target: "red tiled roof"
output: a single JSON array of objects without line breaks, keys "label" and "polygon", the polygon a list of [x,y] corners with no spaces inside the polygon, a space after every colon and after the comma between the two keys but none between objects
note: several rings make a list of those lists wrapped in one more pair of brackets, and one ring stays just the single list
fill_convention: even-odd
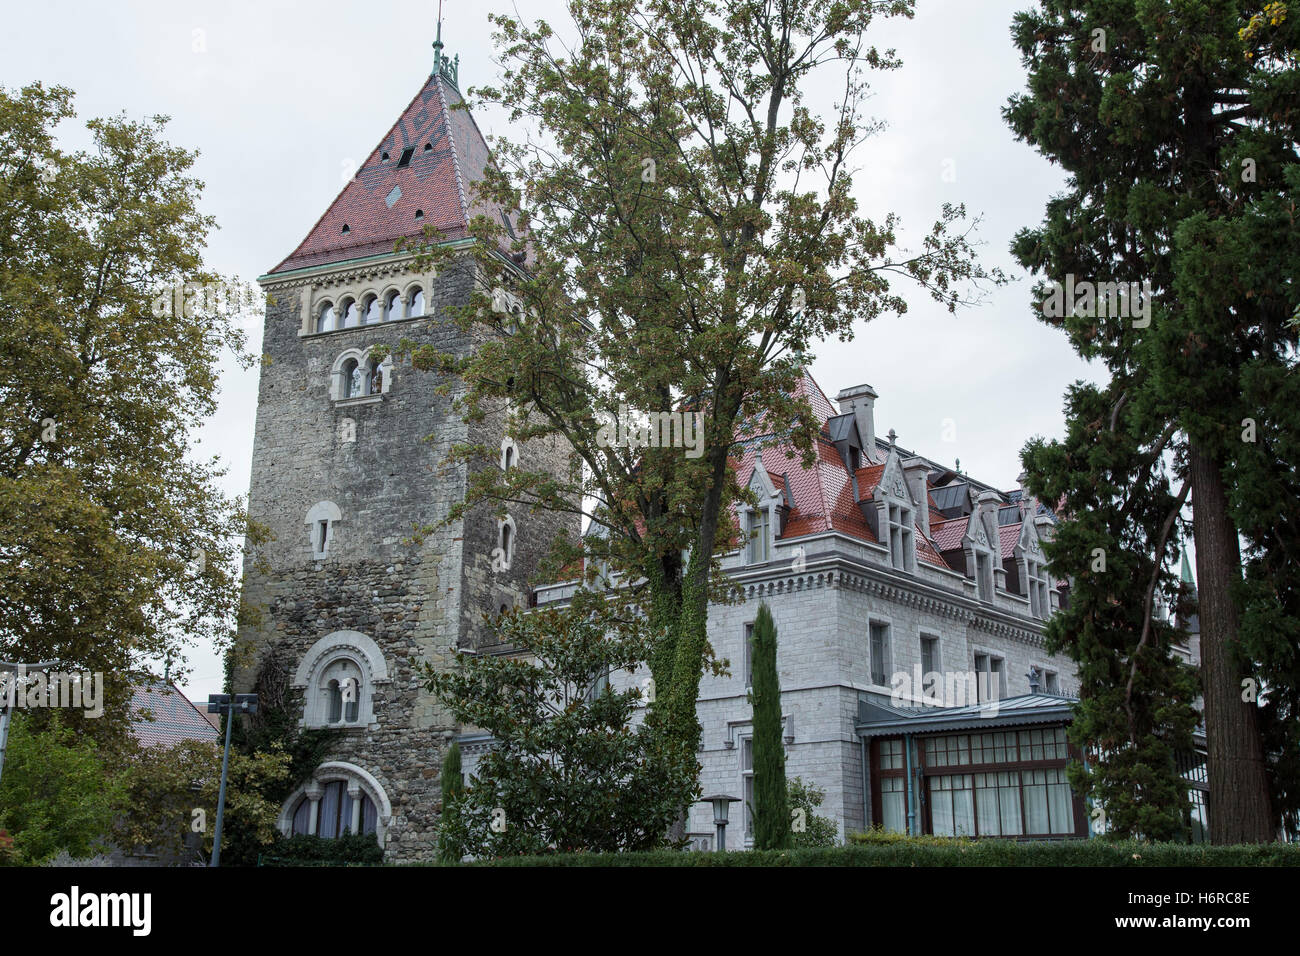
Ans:
[{"label": "red tiled roof", "polygon": [[[463,98],[442,76],[430,76],[399,118],[294,252],[272,270],[272,274],[389,252],[399,238],[420,236],[428,224],[446,239],[465,238],[471,218],[481,213],[500,217],[498,213],[473,200],[471,185],[480,179],[489,160],[488,148],[468,110],[454,108]],[[414,148],[408,166],[398,168],[404,149]],[[423,212],[423,218],[415,219],[417,209]]]},{"label": "red tiled roof", "polygon": [[1001,558],[1004,559],[1011,556],[1019,540],[1021,532],[1021,522],[1013,524],[1004,525],[999,528]]},{"label": "red tiled roof", "polygon": [[129,709],[132,720],[132,733],[142,746],[171,746],[184,740],[219,741],[220,734],[206,713],[202,712],[173,684],[140,684],[134,687]]},{"label": "red tiled roof", "polygon": [[859,468],[857,474],[860,500],[870,497],[877,488],[885,470],[885,465],[881,464]]},{"label": "red tiled roof", "polygon": [[931,527],[932,537],[937,548],[941,551],[950,551],[959,549],[969,522],[969,516],[964,515],[944,520],[937,524],[932,523]]},{"label": "red tiled roof", "polygon": [[[803,469],[797,455],[792,459],[786,454],[794,448],[778,444],[762,450],[762,465],[779,487],[778,475],[787,474],[791,488],[786,489],[792,506],[782,536],[783,540],[834,530],[873,543],[879,541],[864,517],[858,502],[870,498],[883,476],[885,465],[877,463],[857,470],[858,500],[854,501],[852,481],[835,446],[823,437],[815,444],[816,460],[810,469]],[[812,408],[822,421],[839,414],[814,379],[805,372],[797,392],[807,397]],[[924,528],[915,526],[918,560],[940,567],[948,567]],[[742,443],[740,460],[736,463],[737,478],[747,482],[754,466],[756,440]]]}]

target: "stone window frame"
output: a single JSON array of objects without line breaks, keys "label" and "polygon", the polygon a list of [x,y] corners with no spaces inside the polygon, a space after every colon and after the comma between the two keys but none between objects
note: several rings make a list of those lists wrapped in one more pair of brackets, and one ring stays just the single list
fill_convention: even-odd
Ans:
[{"label": "stone window frame", "polygon": [[[504,518],[497,518],[497,532],[496,547],[502,551],[502,570],[509,571],[517,549],[518,537],[518,530],[514,518],[507,513]],[[509,529],[509,535],[506,534],[506,529]]]},{"label": "stone window frame", "polygon": [[[307,512],[305,522],[308,528],[309,540],[308,546],[315,561],[323,561],[329,557],[335,536],[336,526],[342,519],[341,509],[333,501],[323,500],[314,504]],[[322,522],[324,522],[324,534],[323,539],[317,535]]]},{"label": "stone window frame", "polygon": [[501,447],[500,466],[503,473],[515,468],[519,468],[520,458],[520,453],[517,443],[512,439],[508,437],[502,439]]},{"label": "stone window frame", "polygon": [[[745,512],[745,532],[746,538],[744,555],[746,564],[762,564],[773,560],[775,548],[775,507],[768,503],[760,503],[758,507],[746,507]],[[756,523],[760,523],[763,531],[761,539],[754,533]],[[761,546],[761,553],[756,553],[757,546]]]},{"label": "stone window frame", "polygon": [[[984,645],[971,645],[971,661],[972,671],[976,676],[976,693],[980,704],[1007,699],[1010,695],[1010,676],[1008,672],[1007,651]],[[986,699],[982,694],[979,683],[981,673],[1000,674],[997,689],[989,688],[997,695]],[[982,671],[976,666],[979,657],[984,657],[988,662],[988,671]],[[1001,662],[1001,670],[994,670],[992,666],[994,660]],[[989,685],[992,681],[990,676]]]},{"label": "stone window frame", "polygon": [[[891,687],[891,677],[896,663],[894,651],[894,623],[891,617],[873,613],[867,615],[867,659],[868,669],[867,678],[869,687]],[[883,649],[883,669],[884,682],[880,683],[875,682],[874,655],[872,644],[872,624],[883,625],[885,629]]]},{"label": "stone window frame", "polygon": [[[302,657],[295,672],[292,687],[303,691],[303,712],[298,726],[309,729],[373,729],[378,726],[374,714],[374,694],[376,687],[391,682],[386,661],[381,650],[373,640],[361,632],[350,630],[339,630],[326,635],[315,642]],[[360,673],[357,701],[357,720],[349,722],[344,720],[332,723],[328,720],[329,704],[324,679],[330,667],[340,661],[350,662]]]},{"label": "stone window frame", "polygon": [[[942,635],[937,631],[923,625],[918,628],[918,640],[917,644],[921,668],[922,684],[919,695],[924,699],[926,691],[924,682],[926,674],[931,672],[939,674],[940,692],[944,684]],[[925,665],[925,649],[927,641],[933,641],[934,659],[935,668],[928,672]]]},{"label": "stone window frame", "polygon": [[[354,798],[354,806],[359,806],[358,796],[363,793],[371,800],[377,810],[376,838],[381,849],[386,845],[387,831],[391,823],[393,814],[392,805],[382,784],[370,773],[357,765],[343,761],[327,761],[314,770],[309,780],[295,789],[283,803],[277,821],[277,826],[281,833],[287,837],[292,835],[294,813],[303,797],[318,802],[323,792],[323,784],[340,780],[346,782],[349,793]],[[315,831],[317,807],[312,807],[310,828]]]},{"label": "stone window frame", "polygon": [[[380,362],[371,357],[369,348],[349,348],[340,353],[333,362],[329,375],[329,396],[335,406],[342,406],[377,403],[383,401],[391,392],[394,378],[392,356],[387,354]],[[358,396],[348,396],[346,379],[348,364],[352,361],[368,369],[362,394]],[[369,385],[376,370],[382,373],[381,392],[373,394],[369,394]]]}]

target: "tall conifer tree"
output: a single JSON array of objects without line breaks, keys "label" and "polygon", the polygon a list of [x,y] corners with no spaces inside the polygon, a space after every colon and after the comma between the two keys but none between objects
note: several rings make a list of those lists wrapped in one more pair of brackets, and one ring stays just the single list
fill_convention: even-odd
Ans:
[{"label": "tall conifer tree", "polygon": [[[1166,755],[1186,741],[1189,688],[1168,651],[1169,629],[1151,614],[1157,594],[1173,597],[1173,544],[1190,502],[1198,574],[1204,716],[1208,741],[1211,839],[1216,843],[1267,842],[1296,804],[1296,751],[1299,531],[1294,521],[1296,446],[1296,328],[1288,322],[1300,297],[1300,166],[1296,151],[1300,113],[1300,20],[1284,3],[1230,0],[1041,0],[1038,9],[1017,15],[1012,32],[1028,71],[1028,93],[1012,98],[1005,115],[1014,132],[1069,172],[1067,192],[1049,202],[1042,226],[1019,234],[1013,248],[1021,262],[1055,283],[1150,283],[1147,296],[1087,300],[1044,312],[1044,321],[1064,329],[1081,357],[1103,360],[1111,375],[1108,386],[1074,385],[1067,399],[1068,433],[1063,442],[1031,443],[1025,454],[1033,490],[1063,504],[1068,517],[1050,550],[1057,574],[1071,577],[1070,609],[1049,627],[1049,638],[1080,662],[1082,706],[1075,730],[1101,748],[1093,768],[1112,824],[1147,837],[1168,834],[1182,788]],[[1260,707],[1257,691],[1267,684],[1271,699]]]},{"label": "tall conifer tree", "polygon": [[442,803],[443,824],[440,828],[439,855],[444,862],[456,862],[460,860],[461,852],[455,833],[458,828],[452,824],[459,812],[458,803],[463,793],[461,754],[458,741],[453,741],[445,754],[442,766],[440,783]]},{"label": "tall conifer tree", "polygon": [[792,844],[790,815],[783,743],[780,686],[777,668],[777,629],[766,603],[760,605],[750,638],[753,672],[750,696],[753,712],[753,733],[755,848],[760,849],[785,849]]}]

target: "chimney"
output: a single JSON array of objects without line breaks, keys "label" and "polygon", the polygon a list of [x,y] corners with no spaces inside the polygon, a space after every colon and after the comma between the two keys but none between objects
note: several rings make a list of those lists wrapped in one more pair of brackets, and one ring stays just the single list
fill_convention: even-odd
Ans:
[{"label": "chimney", "polygon": [[1049,515],[1044,514],[1038,515],[1034,518],[1034,524],[1038,533],[1040,540],[1047,541],[1054,539],[1055,529],[1055,524]]},{"label": "chimney", "polygon": [[922,532],[928,537],[930,520],[929,511],[929,500],[927,478],[929,471],[929,466],[921,458],[914,458],[902,466],[909,493],[916,504],[916,520]]},{"label": "chimney", "polygon": [[858,430],[864,445],[864,462],[876,464],[878,459],[874,421],[874,403],[879,394],[869,385],[863,384],[841,390],[836,397],[841,414],[854,414]]}]

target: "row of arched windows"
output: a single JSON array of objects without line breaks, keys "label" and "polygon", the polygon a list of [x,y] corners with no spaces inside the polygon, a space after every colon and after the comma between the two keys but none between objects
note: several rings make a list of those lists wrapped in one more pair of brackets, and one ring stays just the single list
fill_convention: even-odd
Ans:
[{"label": "row of arched windows", "polygon": [[327,299],[316,308],[316,332],[325,332],[423,316],[427,314],[427,305],[424,290],[419,286],[414,286],[405,297],[395,289],[382,296],[371,294],[365,297],[361,302],[350,296],[343,299],[337,304]]}]

